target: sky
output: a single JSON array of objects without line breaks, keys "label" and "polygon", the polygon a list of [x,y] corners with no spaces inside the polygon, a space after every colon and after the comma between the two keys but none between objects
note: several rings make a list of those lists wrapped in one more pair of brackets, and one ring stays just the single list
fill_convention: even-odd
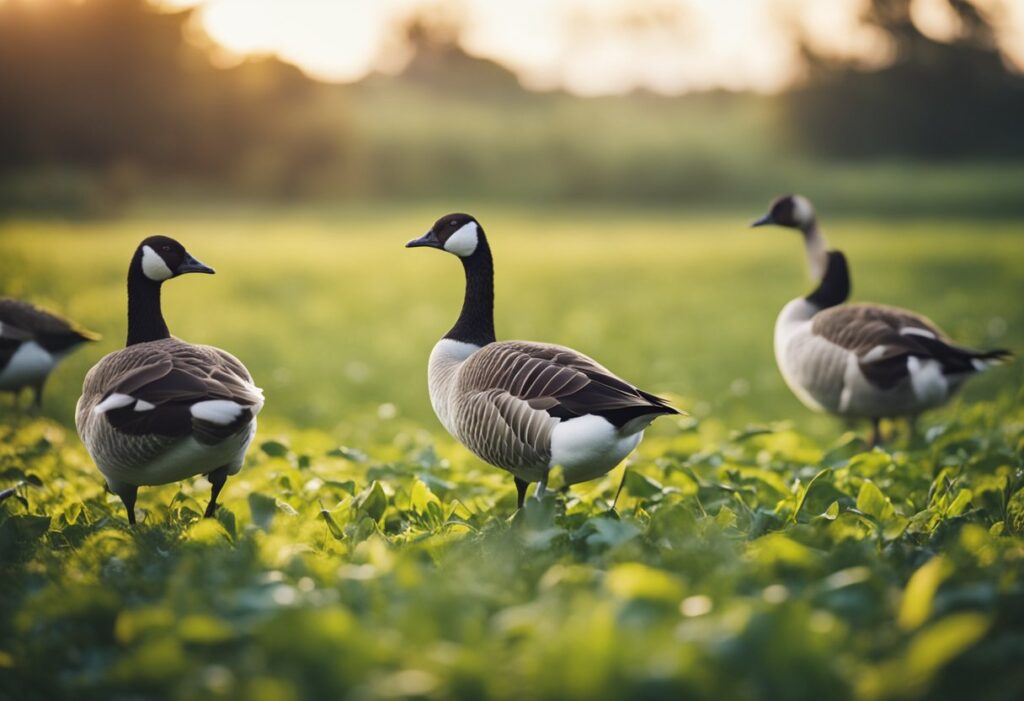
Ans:
[{"label": "sky", "polygon": [[[401,29],[412,17],[450,18],[458,28],[458,42],[470,54],[495,60],[515,72],[526,88],[563,89],[582,95],[618,94],[641,88],[668,95],[715,88],[775,93],[799,79],[802,68],[799,49],[801,38],[822,52],[856,59],[866,65],[882,65],[892,56],[892,46],[885,35],[858,20],[867,0],[519,0],[503,2],[499,0],[155,0],[171,7],[196,6],[199,28],[225,50],[224,58],[270,53],[297,65],[316,79],[341,82],[356,81],[375,71],[396,72],[410,59],[409,47],[403,43]],[[1024,70],[1024,0],[974,0],[993,22],[1007,63]],[[912,0],[913,20],[923,32],[939,40],[956,36],[957,23],[945,0]]]}]

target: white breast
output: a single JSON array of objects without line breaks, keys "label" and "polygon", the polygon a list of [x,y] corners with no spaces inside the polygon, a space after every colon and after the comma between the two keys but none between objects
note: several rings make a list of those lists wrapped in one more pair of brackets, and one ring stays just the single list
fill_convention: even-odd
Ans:
[{"label": "white breast", "polygon": [[779,314],[776,322],[774,336],[774,346],[776,361],[785,382],[791,390],[804,405],[816,411],[821,411],[826,408],[809,390],[807,358],[815,353],[815,340],[811,332],[812,319],[818,308],[803,298],[797,298],[788,303]]},{"label": "white breast", "polygon": [[0,389],[5,390],[16,389],[35,384],[44,379],[52,371],[58,359],[34,341],[27,341],[20,346],[0,373]]},{"label": "white breast", "polygon": [[455,438],[459,439],[453,416],[453,393],[458,372],[465,360],[481,348],[477,345],[448,339],[442,339],[433,347],[428,364],[428,387],[431,403],[437,417],[448,432]]}]

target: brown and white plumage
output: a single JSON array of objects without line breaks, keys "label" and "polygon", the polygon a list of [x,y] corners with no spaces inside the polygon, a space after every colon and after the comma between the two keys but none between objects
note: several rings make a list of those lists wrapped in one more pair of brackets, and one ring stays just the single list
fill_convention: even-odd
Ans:
[{"label": "brown and white plumage", "polygon": [[189,344],[168,334],[159,305],[159,286],[165,279],[189,272],[214,272],[189,256],[177,242],[163,237],[152,237],[141,244],[131,264],[129,274],[129,330],[127,347],[103,357],[87,374],[76,410],[76,426],[85,446],[113,492],[125,502],[130,522],[134,523],[134,503],[138,486],[165,484],[201,474],[208,475],[214,489],[206,515],[213,515],[218,494],[228,476],[239,472],[247,448],[255,433],[256,417],[263,405],[263,395],[242,363],[228,352],[209,346]]},{"label": "brown and white plumage", "polygon": [[63,358],[83,343],[98,340],[99,336],[76,325],[70,321],[25,301],[7,298],[0,300],[0,391],[10,391],[16,394],[28,386],[34,390],[34,401],[37,406],[41,404],[43,387],[50,373]]},{"label": "brown and white plumage", "polygon": [[[209,472],[228,464],[228,475],[237,473],[245,452],[238,449],[252,438],[255,417],[264,401],[245,367],[229,353],[213,347],[188,344],[173,337],[130,347],[106,356],[87,373],[76,415],[78,427],[91,455],[109,479],[141,486],[162,484]],[[161,459],[182,442],[188,442],[195,455],[190,461]]]},{"label": "brown and white plumage", "polygon": [[427,235],[409,245],[437,247],[459,256],[465,268],[467,285],[463,310],[454,327],[436,345],[429,360],[428,379],[431,402],[441,422],[452,435],[483,460],[514,474],[521,506],[527,482],[539,481],[541,494],[551,467],[561,466],[567,484],[594,479],[618,465],[639,443],[643,430],[657,415],[679,413],[663,400],[636,388],[582,353],[561,346],[521,341],[496,342],[493,325],[493,265],[487,240],[477,221],[466,214],[442,216]]},{"label": "brown and white plumage", "polygon": [[774,224],[800,230],[803,234],[809,267],[820,283],[810,295],[793,300],[783,308],[775,325],[775,357],[786,383],[803,403],[813,409],[848,417],[872,419],[875,427],[873,442],[878,440],[878,419],[914,415],[947,402],[967,378],[1010,357],[1006,350],[979,351],[956,345],[929,319],[910,311],[877,304],[844,304],[851,288],[846,258],[840,251],[830,251],[817,225],[812,205],[803,197],[789,196],[777,199],[769,213],[753,225]]}]

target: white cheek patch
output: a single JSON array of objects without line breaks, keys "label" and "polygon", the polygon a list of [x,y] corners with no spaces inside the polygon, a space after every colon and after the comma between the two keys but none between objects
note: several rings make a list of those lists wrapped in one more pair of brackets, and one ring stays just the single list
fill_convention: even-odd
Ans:
[{"label": "white cheek patch", "polygon": [[191,415],[197,419],[220,425],[228,425],[237,420],[243,411],[243,407],[234,401],[226,400],[210,400],[193,404],[190,408]]},{"label": "white cheek patch", "polygon": [[814,215],[813,207],[807,199],[801,196],[793,196],[793,203],[794,204],[793,215],[794,221],[799,225],[804,225],[810,222]]},{"label": "white cheek patch", "polygon": [[445,250],[461,257],[468,257],[474,253],[478,244],[478,228],[476,222],[470,222],[464,225],[448,238],[444,245]]},{"label": "white cheek patch", "polygon": [[156,405],[141,399],[138,399],[135,404],[134,409],[135,411],[140,412],[150,411],[155,409]]},{"label": "white cheek patch", "polygon": [[161,256],[154,251],[149,245],[143,247],[143,253],[141,261],[142,270],[146,277],[154,281],[163,281],[172,277],[173,273]]}]

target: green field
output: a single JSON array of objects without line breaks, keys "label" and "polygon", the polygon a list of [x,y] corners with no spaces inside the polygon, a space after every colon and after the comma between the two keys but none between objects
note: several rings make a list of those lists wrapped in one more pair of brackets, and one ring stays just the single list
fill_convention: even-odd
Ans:
[{"label": "green field", "polygon": [[[900,433],[888,450],[870,451],[840,422],[808,413],[787,391],[773,364],[771,336],[775,315],[786,301],[808,290],[799,238],[788,231],[746,228],[765,202],[735,216],[638,209],[512,209],[482,203],[470,208],[487,230],[496,259],[498,337],[552,341],[576,347],[645,388],[669,396],[691,415],[657,422],[636,455],[615,512],[608,509],[622,470],[514,514],[512,479],[456,446],[432,416],[426,391],[426,355],[457,314],[463,288],[459,263],[434,251],[402,249],[452,205],[240,210],[162,207],[90,223],[18,220],[0,223],[0,294],[28,298],[64,312],[105,337],[61,364],[50,380],[43,417],[22,415],[0,395],[0,488],[18,487],[0,506],[0,698],[227,698],[266,701],[312,698],[642,698],[789,699],[1022,698],[1024,686],[1024,363],[998,369],[973,383],[956,403],[926,417],[916,438]],[[172,334],[229,349],[245,362],[268,397],[250,462],[226,487],[216,521],[200,520],[209,485],[203,480],[140,491],[138,528],[131,529],[73,432],[73,408],[86,368],[124,342],[126,264],[139,240],[155,232],[174,236],[219,274],[174,280],[164,288],[164,309]],[[910,307],[924,313],[965,344],[1024,349],[1024,268],[1019,221],[831,219],[824,213],[825,232],[851,259],[855,298]]]}]

